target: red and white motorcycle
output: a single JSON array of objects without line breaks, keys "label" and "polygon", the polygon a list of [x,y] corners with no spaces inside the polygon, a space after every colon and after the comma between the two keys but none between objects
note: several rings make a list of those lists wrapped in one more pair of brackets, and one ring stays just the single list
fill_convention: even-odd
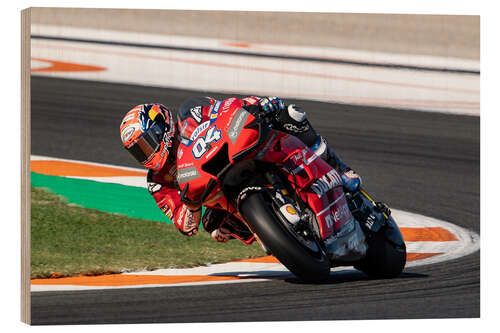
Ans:
[{"label": "red and white motorcycle", "polygon": [[190,207],[206,206],[210,208],[227,210],[231,217],[222,221],[223,227],[231,231],[232,236],[249,245],[257,239],[263,248],[275,257],[300,279],[309,282],[321,282],[329,276],[331,267],[351,265],[373,277],[396,277],[403,271],[406,261],[406,248],[400,230],[387,209],[384,223],[376,223],[372,220],[362,220],[362,202],[376,203],[362,190],[354,196],[343,192],[341,177],[332,167],[316,155],[296,137],[273,129],[270,117],[244,106],[239,99],[231,99],[212,106],[208,119],[201,123],[189,117],[179,123],[181,139],[177,156],[178,170],[177,179],[181,192],[181,200]]}]

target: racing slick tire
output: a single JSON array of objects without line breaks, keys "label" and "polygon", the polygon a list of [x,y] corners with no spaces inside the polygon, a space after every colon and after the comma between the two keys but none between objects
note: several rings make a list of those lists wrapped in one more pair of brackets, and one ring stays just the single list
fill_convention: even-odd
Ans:
[{"label": "racing slick tire", "polygon": [[367,238],[368,249],[365,257],[353,266],[372,278],[393,278],[399,276],[402,272],[406,263],[406,247],[402,236],[398,227],[391,216],[387,225],[377,232]]},{"label": "racing slick tire", "polygon": [[248,224],[250,228],[279,261],[289,269],[292,273],[305,282],[314,283],[319,283],[327,279],[330,273],[330,263],[328,258],[315,239],[317,250],[315,251],[303,245],[289,228],[286,227],[278,216],[271,203],[271,200],[267,199],[265,194],[261,192],[254,192],[249,194],[240,204],[239,209],[241,215]]}]

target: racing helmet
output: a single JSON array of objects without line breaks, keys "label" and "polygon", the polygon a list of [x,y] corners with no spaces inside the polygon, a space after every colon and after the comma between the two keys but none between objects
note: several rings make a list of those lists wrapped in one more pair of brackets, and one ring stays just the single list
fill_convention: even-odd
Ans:
[{"label": "racing helmet", "polygon": [[124,117],[121,123],[120,130],[121,139],[125,149],[142,165],[148,169],[159,170],[163,167],[171,151],[176,127],[170,110],[163,105],[158,103],[144,104],[138,105],[131,109]]}]

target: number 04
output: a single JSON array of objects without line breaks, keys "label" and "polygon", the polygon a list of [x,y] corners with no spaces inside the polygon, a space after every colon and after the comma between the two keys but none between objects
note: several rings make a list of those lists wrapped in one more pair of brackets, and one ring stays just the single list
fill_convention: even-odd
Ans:
[{"label": "number 04", "polygon": [[220,138],[221,140],[221,130],[218,129],[217,130],[215,126],[208,129],[206,134],[204,137],[200,137],[196,140],[192,149],[193,156],[197,159],[201,158],[207,151],[207,145],[212,142],[217,142]]}]

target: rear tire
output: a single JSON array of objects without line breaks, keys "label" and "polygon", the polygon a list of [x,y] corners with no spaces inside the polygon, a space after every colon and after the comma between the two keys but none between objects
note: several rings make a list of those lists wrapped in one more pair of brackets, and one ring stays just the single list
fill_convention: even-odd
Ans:
[{"label": "rear tire", "polygon": [[283,264],[294,274],[303,281],[317,283],[324,281],[330,275],[330,263],[325,253],[318,244],[318,251],[315,252],[301,244],[297,238],[287,228],[281,221],[274,210],[269,199],[261,192],[254,192],[248,194],[246,198],[241,203],[239,209],[240,213],[252,230],[256,233],[258,237],[279,261]]},{"label": "rear tire", "polygon": [[[401,240],[397,242],[391,241],[387,234],[391,234],[392,238],[398,240],[400,233],[398,227],[394,224],[391,223],[383,227],[382,229],[367,240],[368,246],[367,255],[361,261],[354,265],[355,268],[363,272],[373,278],[393,278],[399,276],[402,272],[406,263],[406,247],[401,235]],[[398,229],[390,229],[394,227]]]}]

